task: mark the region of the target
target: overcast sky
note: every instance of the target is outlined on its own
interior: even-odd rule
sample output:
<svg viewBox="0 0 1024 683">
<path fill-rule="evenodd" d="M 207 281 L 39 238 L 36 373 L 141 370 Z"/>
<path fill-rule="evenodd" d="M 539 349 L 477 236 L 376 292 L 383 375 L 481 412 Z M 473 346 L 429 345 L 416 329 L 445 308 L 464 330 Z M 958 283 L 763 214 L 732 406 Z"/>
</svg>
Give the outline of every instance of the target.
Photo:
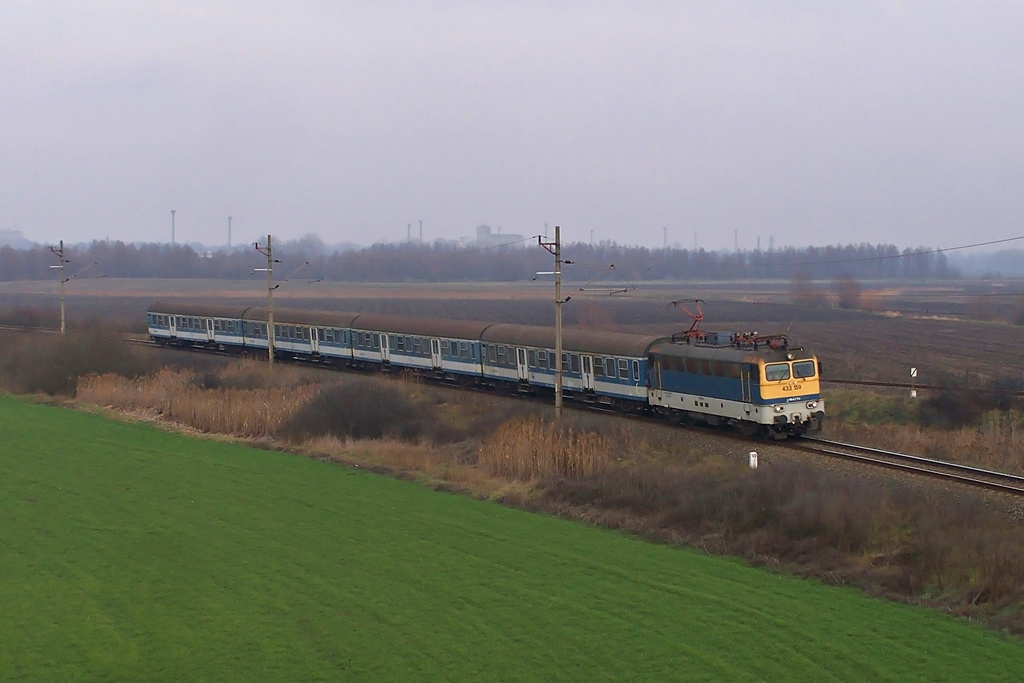
<svg viewBox="0 0 1024 683">
<path fill-rule="evenodd" d="M 471 236 L 479 223 L 530 236 L 559 223 L 566 241 L 606 240 L 660 247 L 667 227 L 668 243 L 709 249 L 769 247 L 871 242 L 944 247 L 1024 235 L 1024 2 L 734 2 L 456 1 L 416 2 L 116 0 L 0 0 L 0 230 L 15 229 L 37 242 L 102 240 L 170 241 L 173 208 L 177 242 L 226 243 L 229 214 L 235 244 L 271 233 L 283 241 L 316 232 L 326 243 L 400 241 L 423 220 L 425 240 Z"/>
</svg>

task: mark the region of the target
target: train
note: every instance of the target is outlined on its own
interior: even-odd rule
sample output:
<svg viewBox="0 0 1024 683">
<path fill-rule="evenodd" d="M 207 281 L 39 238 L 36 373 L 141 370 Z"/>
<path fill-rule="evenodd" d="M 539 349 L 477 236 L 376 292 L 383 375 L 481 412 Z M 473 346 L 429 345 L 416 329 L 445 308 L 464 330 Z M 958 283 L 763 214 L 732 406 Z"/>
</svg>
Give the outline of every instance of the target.
<svg viewBox="0 0 1024 683">
<path fill-rule="evenodd" d="M 267 356 L 271 331 L 275 358 L 355 369 L 411 372 L 438 381 L 525 394 L 552 394 L 560 363 L 564 399 L 626 412 L 653 413 L 680 422 L 730 426 L 745 435 L 779 439 L 821 431 L 825 416 L 824 401 L 820 394 L 820 366 L 817 358 L 782 335 L 701 332 L 694 329 L 669 336 L 563 329 L 561 358 L 556 357 L 556 329 L 549 327 L 383 314 L 332 312 L 297 309 L 274 309 L 272 331 L 265 306 L 236 306 L 187 301 L 157 302 L 147 309 L 148 335 L 155 344 L 245 355 Z"/>
</svg>

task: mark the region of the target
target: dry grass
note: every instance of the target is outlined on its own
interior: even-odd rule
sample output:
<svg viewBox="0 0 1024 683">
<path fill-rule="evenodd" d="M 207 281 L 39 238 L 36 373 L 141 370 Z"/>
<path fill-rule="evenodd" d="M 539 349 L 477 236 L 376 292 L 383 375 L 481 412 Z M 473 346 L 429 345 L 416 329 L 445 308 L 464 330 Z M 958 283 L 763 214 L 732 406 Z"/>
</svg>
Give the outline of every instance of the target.
<svg viewBox="0 0 1024 683">
<path fill-rule="evenodd" d="M 348 439 L 330 435 L 310 439 L 301 445 L 300 452 L 306 455 L 348 464 L 369 465 L 412 471 L 419 471 L 429 475 L 435 470 L 438 458 L 435 450 L 428 445 L 415 444 L 395 439 Z"/>
<path fill-rule="evenodd" d="M 572 425 L 562 425 L 536 418 L 514 419 L 502 425 L 481 443 L 478 453 L 478 463 L 496 476 L 517 481 L 536 481 L 552 478 L 568 478 L 577 479 L 594 476 L 609 471 L 614 465 L 613 445 L 607 436 Z"/>
<path fill-rule="evenodd" d="M 226 364 L 205 374 L 212 379 L 213 387 L 246 389 L 265 388 L 289 388 L 321 383 L 323 377 L 310 369 L 292 365 L 278 363 L 271 367 L 264 360 L 248 359 L 241 359 Z"/>
<path fill-rule="evenodd" d="M 480 498 L 490 499 L 521 507 L 532 496 L 532 487 L 529 483 L 502 480 L 475 466 L 473 454 L 461 445 L 438 447 L 422 443 L 415 444 L 395 439 L 344 439 L 333 436 L 322 436 L 306 441 L 296 449 L 305 456 L 329 460 L 350 466 L 415 479 L 440 490 L 458 491 Z"/>
<path fill-rule="evenodd" d="M 196 374 L 186 371 L 165 369 L 151 376 L 133 380 L 110 374 L 87 377 L 79 383 L 76 399 L 121 410 L 154 410 L 166 419 L 183 424 L 206 433 L 219 433 L 258 439 L 278 433 L 298 410 L 317 392 L 316 386 L 309 385 L 253 388 L 203 388 Z"/>
</svg>

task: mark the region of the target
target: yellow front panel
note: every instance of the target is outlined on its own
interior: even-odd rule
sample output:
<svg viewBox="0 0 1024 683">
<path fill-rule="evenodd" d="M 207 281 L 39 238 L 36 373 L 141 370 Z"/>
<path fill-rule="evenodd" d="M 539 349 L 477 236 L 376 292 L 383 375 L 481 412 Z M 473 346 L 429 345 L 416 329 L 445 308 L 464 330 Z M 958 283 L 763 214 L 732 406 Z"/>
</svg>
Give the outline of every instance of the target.
<svg viewBox="0 0 1024 683">
<path fill-rule="evenodd" d="M 817 396 L 820 392 L 819 378 L 815 370 L 813 377 L 794 377 L 793 363 L 807 362 L 807 358 L 797 361 L 775 362 L 767 363 L 759 361 L 760 385 L 760 391 L 762 399 L 769 400 L 791 398 L 797 396 Z M 816 359 L 810 359 L 816 368 L 817 364 Z M 783 374 L 787 375 L 781 379 L 773 379 Z M 782 366 L 787 366 L 782 374 Z"/>
</svg>

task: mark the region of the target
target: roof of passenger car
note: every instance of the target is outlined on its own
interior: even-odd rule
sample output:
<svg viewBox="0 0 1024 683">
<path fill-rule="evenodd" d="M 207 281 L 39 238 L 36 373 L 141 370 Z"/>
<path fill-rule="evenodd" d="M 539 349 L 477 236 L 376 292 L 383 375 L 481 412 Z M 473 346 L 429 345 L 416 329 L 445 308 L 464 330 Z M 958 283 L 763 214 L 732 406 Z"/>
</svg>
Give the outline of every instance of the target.
<svg viewBox="0 0 1024 683">
<path fill-rule="evenodd" d="M 649 336 L 615 332 L 600 332 L 568 328 L 563 330 L 563 351 L 636 357 L 645 356 L 649 348 L 657 342 L 665 340 L 665 336 Z M 551 349 L 555 347 L 555 329 L 551 327 L 529 326 L 506 324 L 496 324 L 486 328 L 481 338 L 483 342 Z"/>
<path fill-rule="evenodd" d="M 268 310 L 265 305 L 216 304 L 203 301 L 157 301 L 148 308 L 150 313 L 211 318 L 239 319 L 266 322 L 268 318 Z M 356 313 L 321 311 L 275 307 L 274 314 L 275 324 L 298 324 L 331 327 L 348 328 L 353 320 L 361 314 Z"/>
<path fill-rule="evenodd" d="M 357 330 L 464 340 L 480 340 L 485 342 L 525 347 L 553 349 L 555 345 L 555 329 L 548 327 L 399 315 L 320 311 L 275 307 L 274 316 L 275 324 L 294 324 L 346 328 Z M 565 328 L 563 332 L 563 349 L 568 352 L 635 357 L 645 356 L 654 344 L 671 345 L 670 338 L 666 336 L 594 331 Z M 218 304 L 200 300 L 156 301 L 149 308 L 150 313 L 260 321 L 266 321 L 269 315 L 265 305 Z"/>
<path fill-rule="evenodd" d="M 478 340 L 485 329 L 494 324 L 488 322 L 442 319 L 426 317 L 383 314 L 360 314 L 354 319 L 351 325 L 352 329 L 383 332 L 407 335 L 419 335 L 440 338 L 451 338 L 463 340 Z"/>
</svg>

